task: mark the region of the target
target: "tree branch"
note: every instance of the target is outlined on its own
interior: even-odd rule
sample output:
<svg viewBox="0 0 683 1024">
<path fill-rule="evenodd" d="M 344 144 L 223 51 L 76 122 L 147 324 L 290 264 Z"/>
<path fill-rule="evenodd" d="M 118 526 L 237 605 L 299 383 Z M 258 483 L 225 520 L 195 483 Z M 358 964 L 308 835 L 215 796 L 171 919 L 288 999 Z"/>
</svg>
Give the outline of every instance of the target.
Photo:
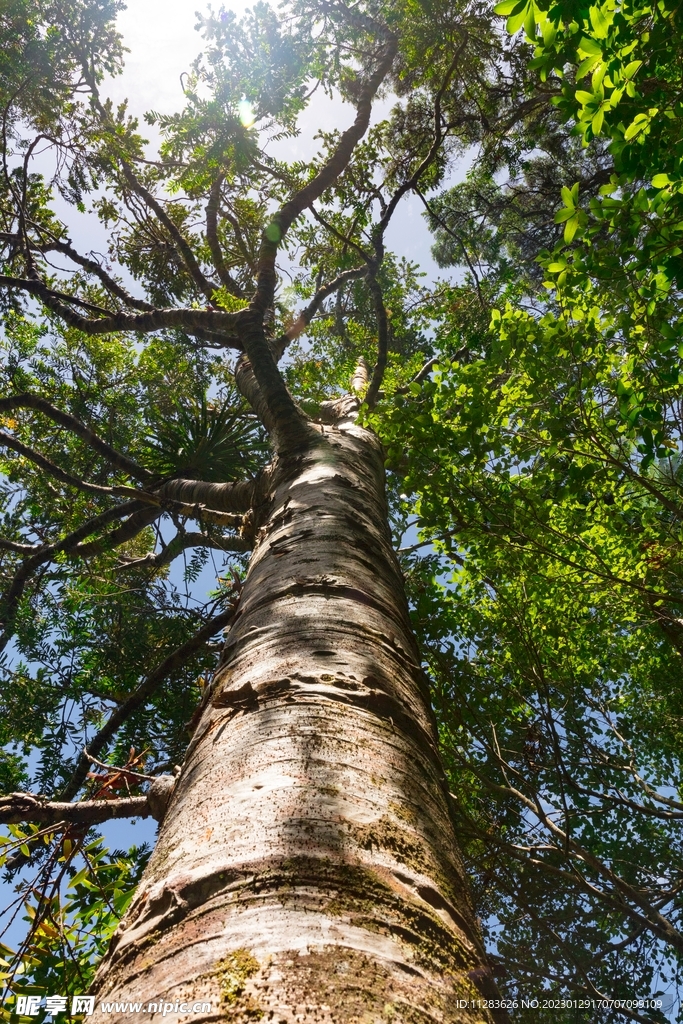
<svg viewBox="0 0 683 1024">
<path fill-rule="evenodd" d="M 306 417 L 294 402 L 278 370 L 263 329 L 263 319 L 266 311 L 272 307 L 276 284 L 275 261 L 280 244 L 294 220 L 334 183 L 347 166 L 357 144 L 368 128 L 374 96 L 391 68 L 397 49 L 397 37 L 387 28 L 367 18 L 366 21 L 385 38 L 378 54 L 376 67 L 360 90 L 357 105 L 357 113 L 353 125 L 343 133 L 336 148 L 311 181 L 285 202 L 274 216 L 263 234 L 259 254 L 256 291 L 250 303 L 251 316 L 242 335 L 243 344 L 264 398 L 277 425 L 276 445 L 299 445 L 307 436 Z M 336 11 L 352 19 L 355 13 L 344 8 Z"/>
<path fill-rule="evenodd" d="M 89 755 L 97 756 L 105 749 L 123 723 L 134 713 L 143 706 L 170 674 L 182 665 L 218 632 L 230 624 L 235 613 L 237 602 L 211 619 L 192 637 L 165 658 L 130 695 L 127 699 L 114 710 L 105 724 L 88 743 L 88 755 L 82 754 L 69 781 L 60 793 L 60 799 L 70 801 L 76 795 L 86 779 L 90 764 Z"/>
<path fill-rule="evenodd" d="M 86 257 L 77 252 L 69 242 L 64 242 L 50 235 L 50 241 L 44 243 L 34 242 L 29 243 L 31 250 L 44 255 L 49 252 L 58 252 L 66 256 L 73 262 L 98 278 L 107 290 L 130 307 L 149 312 L 155 308 L 149 303 L 143 300 L 134 298 L 95 260 Z M 12 243 L 19 243 L 23 240 L 20 235 L 6 232 L 0 232 L 0 241 Z M 44 230 L 41 226 L 33 225 L 40 231 Z"/>
<path fill-rule="evenodd" d="M 147 333 L 167 328 L 179 328 L 187 330 L 203 329 L 224 335 L 227 343 L 240 351 L 241 345 L 235 332 L 239 327 L 245 311 L 230 313 L 222 311 L 187 308 L 175 308 L 155 309 L 137 314 L 101 310 L 64 293 L 56 292 L 39 280 L 17 278 L 0 275 L 0 287 L 14 288 L 39 297 L 46 307 L 60 317 L 65 323 L 89 335 L 98 335 L 122 331 Z M 100 319 L 92 319 L 82 316 L 66 305 L 65 300 L 104 313 Z"/>
<path fill-rule="evenodd" d="M 235 371 L 235 381 L 238 389 L 247 401 L 270 436 L 274 435 L 277 427 L 276 422 L 263 396 L 252 367 L 250 360 L 243 353 L 237 360 Z"/>
<path fill-rule="evenodd" d="M 17 607 L 29 578 L 39 566 L 51 560 L 55 554 L 62 552 L 70 553 L 87 537 L 102 527 L 126 515 L 136 513 L 143 507 L 140 501 L 130 501 L 111 508 L 86 522 L 66 536 L 55 542 L 37 546 L 30 555 L 21 562 L 8 589 L 3 596 L 0 605 L 3 632 L 0 636 L 0 651 L 4 649 L 11 636 L 11 631 Z"/>
<path fill-rule="evenodd" d="M 130 495 L 133 489 L 125 487 L 107 486 L 92 484 L 68 473 L 33 449 L 20 442 L 4 431 L 0 430 L 0 447 L 8 448 L 23 456 L 61 482 L 83 492 L 101 495 L 109 495 L 122 496 L 123 494 Z"/>
<path fill-rule="evenodd" d="M 162 485 L 154 495 L 143 493 L 140 498 L 114 507 L 89 520 L 60 540 L 52 543 L 34 546 L 14 546 L 14 542 L 7 541 L 4 548 L 28 555 L 20 564 L 0 604 L 3 631 L 0 637 L 0 652 L 4 649 L 12 634 L 11 630 L 18 605 L 30 577 L 42 565 L 52 560 L 56 554 L 63 552 L 81 558 L 90 558 L 111 550 L 133 538 L 160 516 L 166 506 L 183 515 L 237 529 L 242 525 L 242 516 L 231 514 L 230 510 L 248 512 L 268 485 L 270 475 L 267 468 L 251 480 L 220 484 L 189 480 L 172 480 Z M 125 515 L 129 516 L 126 522 L 105 536 L 89 541 L 85 539 L 98 530 Z M 242 550 L 249 550 L 248 541 L 241 548 L 241 538 L 235 538 L 234 544 Z M 219 509 L 204 506 L 202 498 L 206 499 Z M 189 502 L 182 502 L 183 497 L 190 498 Z"/>
<path fill-rule="evenodd" d="M 147 481 L 153 478 L 153 474 L 125 455 L 119 452 L 100 438 L 93 430 L 77 418 L 54 407 L 42 397 L 28 393 L 20 394 L 0 399 L 0 414 L 9 412 L 19 408 L 31 408 L 42 413 L 61 426 L 75 434 L 87 443 L 114 466 L 136 479 Z"/>
<path fill-rule="evenodd" d="M 253 507 L 256 493 L 263 481 L 267 470 L 263 470 L 252 479 L 223 483 L 216 483 L 178 478 L 166 482 L 154 492 L 161 499 L 166 498 L 189 505 L 200 506 L 223 512 L 246 513 Z M 222 525 L 235 525 L 236 521 L 232 523 L 222 523 Z"/>
<path fill-rule="evenodd" d="M 31 554 L 40 549 L 43 546 L 39 544 L 29 544 L 11 541 L 4 538 L 0 538 L 0 549 L 22 554 Z"/>
<path fill-rule="evenodd" d="M 152 815 L 147 795 L 108 800 L 88 800 L 76 803 L 64 802 L 51 802 L 44 797 L 22 792 L 17 792 L 0 798 L 0 824 L 14 824 L 24 822 L 31 822 L 57 825 L 63 823 L 97 824 L 111 819 L 137 817 L 144 818 Z"/>
<path fill-rule="evenodd" d="M 409 392 L 410 384 L 415 383 L 420 383 L 427 378 L 434 366 L 440 361 L 440 357 L 436 356 L 426 361 L 422 367 L 407 385 L 396 388 L 394 394 L 405 394 Z M 460 354 L 464 353 L 467 349 L 461 349 L 452 359 L 457 359 Z"/>
<path fill-rule="evenodd" d="M 237 246 L 244 260 L 245 264 L 249 269 L 250 273 L 255 277 L 257 272 L 257 266 L 252 253 L 250 253 L 240 226 L 239 221 L 230 210 L 223 207 L 222 214 L 224 218 L 228 221 L 233 229 Z"/>
<path fill-rule="evenodd" d="M 344 247 L 350 247 L 364 260 L 368 268 L 372 267 L 376 261 L 371 254 L 366 253 L 362 247 L 349 236 L 345 235 L 326 219 L 311 205 L 310 211 L 315 220 L 323 226 L 326 230 L 340 241 Z"/>
<path fill-rule="evenodd" d="M 463 253 L 466 262 L 474 280 L 479 302 L 482 309 L 487 308 L 482 294 L 480 280 L 472 262 L 464 242 L 460 236 L 454 231 L 436 214 L 419 188 L 415 187 L 415 192 L 425 207 L 430 216 L 436 224 L 458 243 Z"/>
<path fill-rule="evenodd" d="M 468 33 L 465 31 L 463 40 L 454 55 L 435 98 L 434 109 L 434 139 L 427 154 L 413 173 L 397 190 L 390 200 L 381 218 L 373 232 L 373 238 L 376 245 L 382 245 L 383 235 L 400 200 L 409 191 L 416 187 L 420 179 L 436 157 L 443 141 L 443 128 L 441 122 L 441 102 L 469 38 Z"/>
<path fill-rule="evenodd" d="M 0 287 L 14 288 L 38 296 L 47 304 L 48 299 L 56 306 L 63 308 L 65 315 L 78 316 L 75 312 L 63 303 L 69 303 L 91 312 L 107 316 L 113 315 L 111 311 L 105 308 L 81 299 L 74 295 L 51 288 L 42 281 L 36 273 L 32 278 L 21 278 L 4 275 L 0 275 Z"/>
<path fill-rule="evenodd" d="M 213 260 L 221 282 L 228 292 L 239 299 L 243 296 L 243 291 L 234 279 L 227 268 L 219 242 L 217 228 L 218 211 L 220 202 L 220 190 L 226 175 L 219 175 L 212 186 L 209 200 L 206 207 L 206 236 Z"/>
<path fill-rule="evenodd" d="M 355 122 L 343 133 L 335 150 L 313 179 L 286 202 L 274 216 L 264 235 L 259 256 L 259 269 L 256 294 L 253 301 L 253 307 L 264 311 L 271 305 L 275 286 L 275 258 L 279 244 L 295 219 L 338 179 L 347 166 L 356 146 L 368 128 L 375 95 L 392 66 L 397 50 L 397 37 L 386 27 L 374 22 L 374 28 L 384 36 L 384 43 L 380 50 L 376 68 L 359 92 Z"/>
<path fill-rule="evenodd" d="M 368 386 L 370 378 L 369 368 L 365 358 L 361 356 L 358 360 L 350 382 L 352 391 L 358 393 L 363 392 Z"/>
<path fill-rule="evenodd" d="M 152 554 L 139 558 L 124 557 L 119 568 L 120 572 L 135 568 L 149 568 L 156 569 L 169 564 L 185 550 L 195 547 L 209 547 L 217 550 L 241 552 L 249 550 L 249 543 L 241 537 L 212 537 L 201 533 L 191 532 L 178 534 L 156 554 Z"/>
<path fill-rule="evenodd" d="M 334 279 L 318 289 L 310 303 L 300 311 L 293 323 L 272 343 L 276 358 L 280 359 L 288 345 L 303 333 L 326 298 L 336 292 L 349 281 L 365 277 L 369 270 L 366 265 L 342 272 Z"/>
<path fill-rule="evenodd" d="M 126 161 L 122 161 L 121 165 L 125 179 L 129 186 L 143 201 L 148 208 L 153 211 L 175 243 L 179 250 L 191 276 L 197 286 L 209 303 L 213 303 L 213 296 L 218 286 L 205 277 L 188 242 L 158 201 L 141 183 L 130 166 Z"/>
<path fill-rule="evenodd" d="M 665 917 L 656 910 L 638 889 L 628 883 L 611 868 L 588 850 L 574 840 L 552 820 L 546 812 L 538 797 L 530 798 L 510 784 L 502 787 L 480 773 L 476 773 L 482 782 L 491 790 L 515 796 L 560 843 L 565 852 L 594 870 L 598 876 L 609 882 L 625 901 L 623 905 L 625 911 L 635 918 L 633 909 L 626 901 L 631 900 L 642 913 L 636 913 L 638 922 L 646 918 L 649 926 L 654 934 L 677 949 L 683 949 L 683 934 Z M 501 767 L 508 764 L 489 746 L 490 752 Z"/>
<path fill-rule="evenodd" d="M 109 551 L 134 538 L 147 526 L 154 522 L 162 513 L 162 508 L 157 505 L 148 506 L 133 514 L 120 526 L 105 536 L 92 541 L 78 544 L 71 548 L 69 553 L 82 558 L 90 558 Z"/>
</svg>

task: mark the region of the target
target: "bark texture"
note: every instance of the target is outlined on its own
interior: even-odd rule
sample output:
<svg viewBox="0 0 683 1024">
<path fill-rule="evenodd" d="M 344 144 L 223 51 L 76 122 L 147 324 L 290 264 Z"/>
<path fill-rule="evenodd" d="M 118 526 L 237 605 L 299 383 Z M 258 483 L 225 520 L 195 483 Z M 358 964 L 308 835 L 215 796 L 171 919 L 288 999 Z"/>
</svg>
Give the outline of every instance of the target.
<svg viewBox="0 0 683 1024">
<path fill-rule="evenodd" d="M 378 440 L 351 419 L 318 428 L 311 445 L 276 466 L 249 570 L 220 664 L 161 827 L 158 843 L 132 906 L 114 938 L 96 982 L 97 999 L 212 1002 L 212 1012 L 191 1020 L 302 1022 L 489 1022 L 488 1012 L 458 1003 L 492 994 L 450 818 L 428 690 L 411 630 L 402 580 L 388 533 L 383 461 Z"/>
</svg>

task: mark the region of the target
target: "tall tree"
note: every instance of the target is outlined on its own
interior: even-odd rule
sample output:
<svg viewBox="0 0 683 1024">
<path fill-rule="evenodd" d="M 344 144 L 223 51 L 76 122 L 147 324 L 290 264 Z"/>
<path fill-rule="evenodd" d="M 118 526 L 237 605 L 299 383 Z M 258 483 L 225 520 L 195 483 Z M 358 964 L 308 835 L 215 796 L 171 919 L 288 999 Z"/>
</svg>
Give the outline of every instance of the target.
<svg viewBox="0 0 683 1024">
<path fill-rule="evenodd" d="M 5 686 L 3 819 L 13 825 L 10 868 L 37 863 L 38 876 L 19 897 L 39 895 L 14 991 L 82 991 L 115 920 L 133 896 L 92 984 L 98 996 L 139 1002 L 208 999 L 212 1017 L 361 1018 L 491 1020 L 481 996 L 497 997 L 459 855 L 429 689 L 415 641 L 389 526 L 381 441 L 364 420 L 380 399 L 387 368 L 401 389 L 426 377 L 432 354 L 416 270 L 385 251 L 385 234 L 404 196 L 436 188 L 454 159 L 480 138 L 487 122 L 525 117 L 515 44 L 505 53 L 487 11 L 477 5 L 295 3 L 279 16 L 261 3 L 241 23 L 223 9 L 200 22 L 208 47 L 185 82 L 185 107 L 176 116 L 147 115 L 162 141 L 152 159 L 133 119 L 106 99 L 101 84 L 122 60 L 112 2 L 33 3 L 17 0 L 2 7 L 7 48 L 3 55 L 2 293 L 4 298 L 2 604 Z M 270 156 L 267 142 L 295 132 L 297 116 L 319 86 L 345 102 L 350 126 L 322 134 L 319 156 L 307 165 Z M 145 851 L 108 858 L 89 829 L 109 816 L 153 814 L 161 823 L 158 842 L 134 893 Z M 166 568 L 189 551 L 186 579 L 196 575 L 207 552 L 233 552 L 232 570 L 203 607 L 183 600 Z M 78 249 L 59 208 L 98 219 L 108 235 L 106 258 Z M 20 749 L 38 751 L 37 794 L 16 791 L 28 781 Z M 373 123 L 373 104 L 380 95 L 395 102 L 388 115 Z M 311 348 L 295 344 L 308 329 Z"/>
</svg>

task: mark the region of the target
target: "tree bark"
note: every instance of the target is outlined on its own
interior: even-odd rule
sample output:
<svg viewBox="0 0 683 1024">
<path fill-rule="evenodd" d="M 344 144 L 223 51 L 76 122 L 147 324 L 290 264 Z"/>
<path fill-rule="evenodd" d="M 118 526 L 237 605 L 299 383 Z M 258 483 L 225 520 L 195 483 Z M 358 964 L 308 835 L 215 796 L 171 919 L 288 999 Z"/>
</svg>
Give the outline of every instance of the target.
<svg viewBox="0 0 683 1024">
<path fill-rule="evenodd" d="M 187 1017 L 193 1021 L 362 1022 L 490 1021 L 489 1012 L 470 1003 L 496 993 L 485 962 L 451 821 L 428 689 L 411 629 L 400 570 L 390 542 L 380 441 L 349 418 L 331 427 L 319 427 L 310 446 L 278 461 L 243 591 L 210 692 L 160 830 L 158 842 L 133 903 L 116 934 L 94 982 L 98 1001 L 211 1001 L 212 1013 Z M 141 1020 L 138 1014 L 97 1012 L 92 1021 Z"/>
</svg>

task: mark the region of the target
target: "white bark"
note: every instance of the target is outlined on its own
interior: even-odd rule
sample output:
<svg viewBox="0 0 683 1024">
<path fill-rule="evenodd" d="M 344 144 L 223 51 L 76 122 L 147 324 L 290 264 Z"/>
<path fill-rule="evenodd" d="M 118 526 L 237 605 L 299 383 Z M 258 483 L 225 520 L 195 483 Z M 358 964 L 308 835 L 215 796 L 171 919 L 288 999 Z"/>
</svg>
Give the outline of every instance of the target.
<svg viewBox="0 0 683 1024">
<path fill-rule="evenodd" d="M 411 630 L 400 571 L 390 543 L 380 442 L 349 419 L 334 427 L 321 427 L 318 444 L 278 465 L 242 596 L 212 689 L 161 828 L 159 840 L 133 904 L 99 972 L 96 986 L 98 999 L 213 1002 L 212 1014 L 186 1019 L 291 1022 L 386 1021 L 489 1021 L 487 1011 L 461 1008 L 455 1002 L 492 994 L 450 818 L 428 690 Z M 111 1024 L 128 1017 L 102 1016 Z"/>
</svg>

